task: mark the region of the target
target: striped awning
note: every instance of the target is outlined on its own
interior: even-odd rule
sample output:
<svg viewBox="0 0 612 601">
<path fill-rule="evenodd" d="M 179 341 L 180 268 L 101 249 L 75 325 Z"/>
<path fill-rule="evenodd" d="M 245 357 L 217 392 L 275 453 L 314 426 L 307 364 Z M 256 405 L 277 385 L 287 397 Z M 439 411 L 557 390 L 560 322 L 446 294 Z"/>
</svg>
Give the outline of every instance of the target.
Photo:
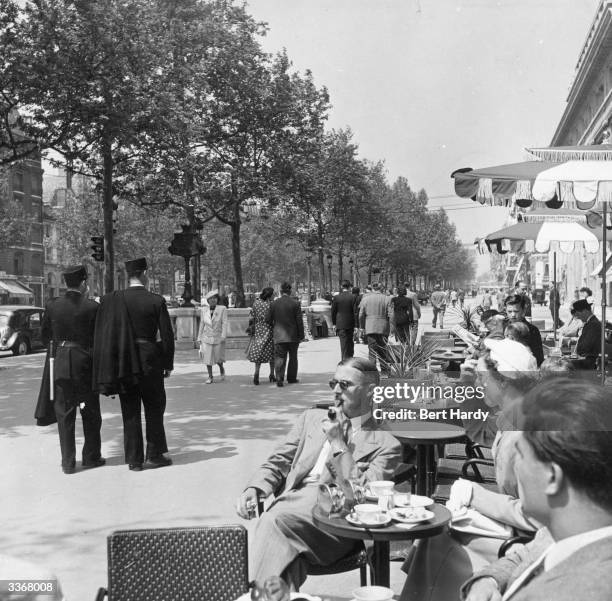
<svg viewBox="0 0 612 601">
<path fill-rule="evenodd" d="M 471 199 L 482 204 L 524 208 L 532 207 L 536 208 L 596 210 L 604 203 L 612 204 L 612 160 L 607 161 L 599 160 L 568 161 L 560 163 L 533 160 L 521 163 L 517 163 L 479 169 L 459 169 L 451 174 L 455 183 L 455 191 L 458 196 Z"/>
</svg>

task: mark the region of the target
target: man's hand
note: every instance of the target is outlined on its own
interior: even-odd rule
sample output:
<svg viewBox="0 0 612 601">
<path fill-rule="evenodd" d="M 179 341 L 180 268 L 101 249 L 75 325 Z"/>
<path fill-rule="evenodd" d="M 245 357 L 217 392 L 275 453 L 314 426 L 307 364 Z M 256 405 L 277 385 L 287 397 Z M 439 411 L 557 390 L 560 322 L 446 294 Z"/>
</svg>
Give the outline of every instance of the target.
<svg viewBox="0 0 612 601">
<path fill-rule="evenodd" d="M 464 601 L 501 601 L 502 596 L 499 590 L 497 582 L 492 577 L 484 577 L 477 580 L 472 584 Z"/>
<path fill-rule="evenodd" d="M 333 452 L 343 451 L 348 449 L 345 439 L 344 432 L 344 424 L 348 421 L 340 410 L 337 414 L 337 419 L 333 420 L 325 419 L 322 423 L 323 430 L 331 446 Z"/>
<path fill-rule="evenodd" d="M 256 516 L 257 511 L 258 491 L 254 488 L 247 488 L 240 496 L 237 500 L 236 507 L 237 514 L 244 519 L 251 519 Z"/>
<path fill-rule="evenodd" d="M 173 370 L 165 369 L 163 373 L 163 377 L 166 378 L 170 377 L 170 376 Z"/>
<path fill-rule="evenodd" d="M 474 380 L 476 376 L 476 369 L 478 362 L 476 359 L 466 359 L 460 367 L 460 380 L 464 381 L 469 380 Z"/>
</svg>

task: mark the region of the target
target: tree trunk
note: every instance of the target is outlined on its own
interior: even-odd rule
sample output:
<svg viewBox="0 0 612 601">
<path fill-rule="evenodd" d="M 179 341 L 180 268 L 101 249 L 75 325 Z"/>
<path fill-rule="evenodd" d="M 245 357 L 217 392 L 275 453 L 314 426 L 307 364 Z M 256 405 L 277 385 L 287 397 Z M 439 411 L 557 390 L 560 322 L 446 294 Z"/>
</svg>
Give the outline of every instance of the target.
<svg viewBox="0 0 612 601">
<path fill-rule="evenodd" d="M 319 246 L 318 250 L 319 272 L 319 277 L 320 297 L 323 297 L 326 291 L 326 283 L 325 285 L 326 280 L 324 260 L 323 247 Z"/>
<path fill-rule="evenodd" d="M 338 252 L 338 289 L 340 292 L 342 288 L 343 272 L 343 256 L 342 252 Z"/>
<path fill-rule="evenodd" d="M 232 232 L 232 246 L 233 264 L 235 276 L 236 290 L 236 307 L 245 307 L 245 298 L 241 259 L 240 244 L 240 232 L 241 226 L 239 210 L 239 205 L 237 202 L 234 207 L 234 220 L 230 227 Z"/>
<path fill-rule="evenodd" d="M 110 141 L 105 140 L 103 144 L 103 208 L 104 230 L 104 262 L 105 266 L 104 287 L 104 292 L 107 293 L 114 291 L 114 254 L 113 213 L 113 192 L 112 188 L 113 174 L 113 162 Z"/>
</svg>

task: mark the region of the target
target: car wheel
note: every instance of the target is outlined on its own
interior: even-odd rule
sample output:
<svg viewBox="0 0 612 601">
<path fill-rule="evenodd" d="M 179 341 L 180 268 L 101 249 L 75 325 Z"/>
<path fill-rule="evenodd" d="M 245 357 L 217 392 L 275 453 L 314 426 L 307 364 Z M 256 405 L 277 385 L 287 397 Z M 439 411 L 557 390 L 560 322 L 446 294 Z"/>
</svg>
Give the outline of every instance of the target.
<svg viewBox="0 0 612 601">
<path fill-rule="evenodd" d="M 13 355 L 27 355 L 30 351 L 30 346 L 26 338 L 18 338 L 18 339 L 12 349 Z"/>
</svg>

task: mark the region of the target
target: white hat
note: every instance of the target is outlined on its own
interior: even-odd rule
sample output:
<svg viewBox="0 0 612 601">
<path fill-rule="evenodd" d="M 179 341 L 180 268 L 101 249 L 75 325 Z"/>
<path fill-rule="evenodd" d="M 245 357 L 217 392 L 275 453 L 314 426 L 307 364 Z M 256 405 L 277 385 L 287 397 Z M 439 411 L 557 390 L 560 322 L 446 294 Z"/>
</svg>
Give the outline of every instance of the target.
<svg viewBox="0 0 612 601">
<path fill-rule="evenodd" d="M 536 360 L 530 349 L 523 344 L 506 338 L 501 340 L 488 338 L 484 340 L 485 346 L 491 350 L 491 359 L 497 363 L 497 371 L 510 378 L 517 377 L 523 373 L 536 372 L 538 369 Z"/>
<path fill-rule="evenodd" d="M 208 300 L 212 297 L 218 295 L 219 293 L 218 289 L 214 289 L 206 294 L 205 299 Z"/>
</svg>

